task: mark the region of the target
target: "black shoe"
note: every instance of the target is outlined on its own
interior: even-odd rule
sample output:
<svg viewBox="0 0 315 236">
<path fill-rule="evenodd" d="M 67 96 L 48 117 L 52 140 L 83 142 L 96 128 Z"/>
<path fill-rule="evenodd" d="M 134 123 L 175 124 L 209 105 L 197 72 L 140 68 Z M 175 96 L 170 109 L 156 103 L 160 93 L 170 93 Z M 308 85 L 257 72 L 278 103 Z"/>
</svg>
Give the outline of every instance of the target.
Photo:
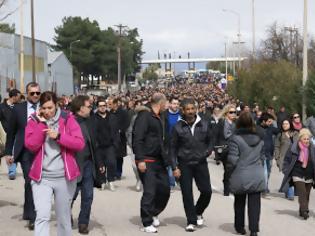
<svg viewBox="0 0 315 236">
<path fill-rule="evenodd" d="M 78 226 L 78 230 L 80 234 L 84 234 L 85 235 L 89 234 L 88 225 L 86 224 L 81 224 L 79 225 Z"/>
<path fill-rule="evenodd" d="M 239 229 L 235 229 L 238 234 L 242 235 L 246 235 L 246 230 L 243 228 Z"/>
<path fill-rule="evenodd" d="M 34 222 L 33 221 L 29 221 L 27 225 L 27 228 L 31 231 L 33 231 L 35 226 L 34 227 Z"/>
<path fill-rule="evenodd" d="M 74 222 L 72 214 L 71 215 L 71 225 L 72 229 L 74 226 Z"/>
<path fill-rule="evenodd" d="M 258 236 L 258 233 L 256 232 L 252 232 L 251 231 L 250 236 Z"/>
<path fill-rule="evenodd" d="M 304 220 L 307 220 L 309 217 L 309 213 L 306 211 L 302 213 L 302 218 L 303 216 Z"/>
</svg>

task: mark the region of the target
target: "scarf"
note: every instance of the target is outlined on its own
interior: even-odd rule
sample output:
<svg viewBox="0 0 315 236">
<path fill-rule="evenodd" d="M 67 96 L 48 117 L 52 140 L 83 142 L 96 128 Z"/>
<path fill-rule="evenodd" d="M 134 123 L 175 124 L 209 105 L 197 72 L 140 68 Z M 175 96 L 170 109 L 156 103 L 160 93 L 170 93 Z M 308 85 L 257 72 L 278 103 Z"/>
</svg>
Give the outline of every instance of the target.
<svg viewBox="0 0 315 236">
<path fill-rule="evenodd" d="M 300 121 L 299 123 L 293 122 L 293 125 L 294 129 L 299 131 L 300 130 L 303 128 L 302 125 L 302 124 Z"/>
<path fill-rule="evenodd" d="M 309 150 L 307 146 L 306 146 L 301 142 L 298 143 L 300 150 L 299 161 L 302 162 L 302 167 L 305 168 L 307 167 L 309 155 Z"/>
</svg>

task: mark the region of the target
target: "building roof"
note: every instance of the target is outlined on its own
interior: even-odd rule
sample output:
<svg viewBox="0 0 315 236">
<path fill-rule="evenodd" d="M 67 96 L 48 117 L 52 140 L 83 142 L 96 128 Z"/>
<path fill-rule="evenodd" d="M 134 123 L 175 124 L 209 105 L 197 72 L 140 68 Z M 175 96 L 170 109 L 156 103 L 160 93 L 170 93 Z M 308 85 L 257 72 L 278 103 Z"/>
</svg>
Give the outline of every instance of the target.
<svg viewBox="0 0 315 236">
<path fill-rule="evenodd" d="M 48 50 L 48 58 L 47 60 L 48 64 L 52 64 L 59 56 L 63 54 L 63 52 L 61 51 L 56 51 L 52 52 Z"/>
</svg>

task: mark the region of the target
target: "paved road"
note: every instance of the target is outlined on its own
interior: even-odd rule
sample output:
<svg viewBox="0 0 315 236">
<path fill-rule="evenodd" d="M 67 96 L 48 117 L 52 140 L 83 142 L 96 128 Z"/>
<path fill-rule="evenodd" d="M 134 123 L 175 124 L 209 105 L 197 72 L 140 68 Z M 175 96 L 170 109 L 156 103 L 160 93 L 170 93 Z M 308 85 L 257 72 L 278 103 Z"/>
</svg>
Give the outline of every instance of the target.
<svg viewBox="0 0 315 236">
<path fill-rule="evenodd" d="M 140 222 L 139 213 L 139 204 L 141 193 L 136 192 L 134 187 L 135 181 L 129 160 L 127 157 L 124 167 L 124 179 L 116 183 L 117 187 L 116 192 L 94 190 L 95 196 L 93 206 L 90 226 L 91 230 L 90 235 L 96 236 L 100 235 L 117 236 L 147 235 L 139 231 Z M 275 235 L 280 236 L 302 236 L 315 235 L 315 195 L 312 193 L 310 206 L 311 216 L 308 221 L 301 220 L 298 216 L 298 206 L 297 199 L 294 201 L 289 201 L 283 198 L 277 191 L 281 181 L 282 176 L 274 167 L 271 179 L 271 196 L 262 200 L 261 227 L 261 231 L 260 235 L 267 236 Z M 26 222 L 22 220 L 23 185 L 23 179 L 20 173 L 15 181 L 8 180 L 6 174 L 6 167 L 4 162 L 0 168 L 0 235 L 28 236 L 33 234 L 25 228 Z M 233 227 L 233 197 L 222 197 L 222 166 L 216 166 L 211 159 L 209 165 L 212 183 L 214 191 L 210 206 L 206 211 L 204 215 L 206 222 L 205 227 L 197 230 L 193 235 L 212 235 L 216 236 L 227 235 L 235 235 Z M 184 230 L 186 223 L 180 191 L 175 191 L 172 195 L 167 207 L 160 217 L 162 224 L 159 230 L 159 235 L 174 236 L 179 236 L 187 234 Z M 51 231 L 52 235 L 56 235 L 56 224 L 54 212 L 52 214 Z M 78 216 L 79 204 L 79 200 L 74 206 L 74 216 Z M 79 235 L 76 228 L 73 235 Z"/>
</svg>

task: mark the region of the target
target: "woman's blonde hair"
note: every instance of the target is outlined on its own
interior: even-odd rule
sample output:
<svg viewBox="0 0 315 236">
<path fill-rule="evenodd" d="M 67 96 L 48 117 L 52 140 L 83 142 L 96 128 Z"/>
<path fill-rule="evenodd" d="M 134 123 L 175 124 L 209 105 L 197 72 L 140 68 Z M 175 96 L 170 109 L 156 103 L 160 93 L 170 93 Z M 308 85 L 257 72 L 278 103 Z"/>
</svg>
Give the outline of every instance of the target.
<svg viewBox="0 0 315 236">
<path fill-rule="evenodd" d="M 299 133 L 298 137 L 300 141 L 303 136 L 308 136 L 309 138 L 313 136 L 312 135 L 309 129 L 305 128 L 302 128 L 299 132 Z"/>
<path fill-rule="evenodd" d="M 232 108 L 234 108 L 236 112 L 236 106 L 233 104 L 229 104 L 225 106 L 222 110 L 221 115 L 220 113 L 220 118 L 225 118 L 227 114 L 230 110 Z"/>
</svg>

